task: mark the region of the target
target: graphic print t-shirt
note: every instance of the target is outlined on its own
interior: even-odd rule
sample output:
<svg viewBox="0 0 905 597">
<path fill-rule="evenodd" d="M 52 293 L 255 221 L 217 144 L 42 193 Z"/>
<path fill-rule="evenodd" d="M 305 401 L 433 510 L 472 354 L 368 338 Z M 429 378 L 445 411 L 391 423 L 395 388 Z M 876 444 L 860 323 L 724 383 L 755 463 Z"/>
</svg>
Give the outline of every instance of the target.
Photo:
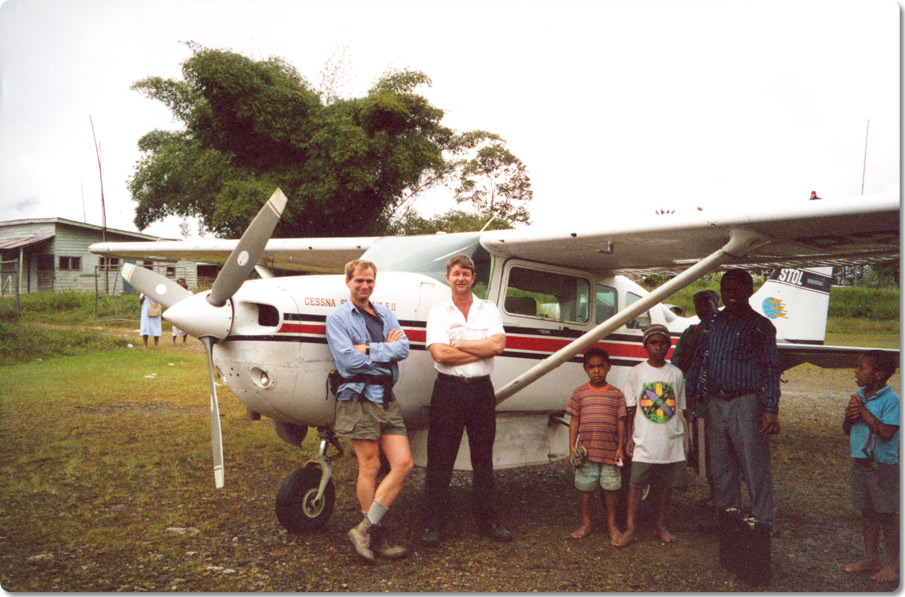
<svg viewBox="0 0 905 597">
<path fill-rule="evenodd" d="M 664 366 L 659 368 L 653 367 L 645 361 L 636 366 L 630 371 L 624 387 L 624 394 L 627 407 L 637 407 L 633 423 L 633 438 L 635 445 L 633 461 L 653 463 L 669 463 L 685 461 L 683 416 L 680 412 L 686 408 L 684 377 L 679 368 L 667 362 Z"/>
</svg>

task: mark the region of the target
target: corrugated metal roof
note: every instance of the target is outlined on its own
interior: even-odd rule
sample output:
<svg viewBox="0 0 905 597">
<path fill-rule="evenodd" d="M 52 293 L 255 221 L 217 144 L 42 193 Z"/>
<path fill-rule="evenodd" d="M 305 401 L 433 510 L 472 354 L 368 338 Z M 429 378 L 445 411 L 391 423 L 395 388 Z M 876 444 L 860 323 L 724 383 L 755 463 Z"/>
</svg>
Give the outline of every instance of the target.
<svg viewBox="0 0 905 597">
<path fill-rule="evenodd" d="M 0 240 L 0 250 L 5 250 L 16 249 L 33 245 L 53 238 L 55 235 L 38 236 L 30 235 L 29 236 L 5 238 Z"/>
</svg>

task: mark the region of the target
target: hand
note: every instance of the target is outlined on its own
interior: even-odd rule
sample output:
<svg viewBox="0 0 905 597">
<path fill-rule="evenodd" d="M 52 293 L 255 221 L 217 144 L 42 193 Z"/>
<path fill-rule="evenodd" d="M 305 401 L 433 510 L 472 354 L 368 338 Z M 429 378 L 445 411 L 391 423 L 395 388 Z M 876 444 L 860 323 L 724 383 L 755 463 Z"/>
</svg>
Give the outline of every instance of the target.
<svg viewBox="0 0 905 597">
<path fill-rule="evenodd" d="M 861 413 L 863 408 L 863 404 L 860 398 L 857 394 L 852 394 L 850 400 L 845 409 L 845 418 L 851 422 L 855 422 L 861 417 Z"/>
<path fill-rule="evenodd" d="M 386 341 L 387 343 L 399 341 L 404 337 L 401 329 L 394 329 L 389 332 Z"/>
<path fill-rule="evenodd" d="M 629 458 L 633 457 L 634 446 L 635 448 L 635 443 L 632 437 L 629 437 L 626 441 L 624 452 L 624 455 Z"/>
<path fill-rule="evenodd" d="M 616 451 L 615 456 L 617 463 L 620 462 L 624 461 L 625 457 L 625 454 L 621 446 Z"/>
<path fill-rule="evenodd" d="M 367 349 L 368 345 L 366 344 L 355 344 L 354 346 L 353 344 L 353 349 L 357 350 L 363 354 L 367 354 Z"/>
<path fill-rule="evenodd" d="M 780 425 L 777 413 L 772 413 L 764 412 L 761 416 L 761 428 L 758 432 L 772 435 L 780 433 Z"/>
</svg>

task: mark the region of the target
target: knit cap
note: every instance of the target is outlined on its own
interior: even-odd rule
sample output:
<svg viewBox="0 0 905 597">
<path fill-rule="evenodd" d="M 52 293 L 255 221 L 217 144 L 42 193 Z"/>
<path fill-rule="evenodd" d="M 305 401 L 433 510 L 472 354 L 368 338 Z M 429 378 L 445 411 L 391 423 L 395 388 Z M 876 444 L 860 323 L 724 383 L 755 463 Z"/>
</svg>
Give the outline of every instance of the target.
<svg viewBox="0 0 905 597">
<path fill-rule="evenodd" d="M 661 324 L 652 324 L 644 328 L 642 344 L 646 345 L 647 341 L 653 336 L 659 334 L 664 336 L 668 340 L 670 340 L 670 336 L 668 328 Z"/>
</svg>

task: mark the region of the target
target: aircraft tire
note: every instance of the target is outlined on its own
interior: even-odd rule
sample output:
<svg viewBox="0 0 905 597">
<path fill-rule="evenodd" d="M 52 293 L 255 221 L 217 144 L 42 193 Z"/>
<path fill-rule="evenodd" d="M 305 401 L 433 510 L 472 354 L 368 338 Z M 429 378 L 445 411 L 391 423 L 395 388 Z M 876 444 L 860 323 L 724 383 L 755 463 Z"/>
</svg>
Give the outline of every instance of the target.
<svg viewBox="0 0 905 597">
<path fill-rule="evenodd" d="M 296 470 L 288 476 L 282 484 L 277 494 L 276 501 L 276 513 L 280 524 L 290 532 L 300 533 L 315 530 L 324 526 L 332 514 L 335 504 L 335 490 L 333 480 L 329 480 L 325 488 L 322 498 L 319 502 L 314 502 L 319 486 L 321 478 L 321 469 L 316 465 L 310 464 Z"/>
</svg>

